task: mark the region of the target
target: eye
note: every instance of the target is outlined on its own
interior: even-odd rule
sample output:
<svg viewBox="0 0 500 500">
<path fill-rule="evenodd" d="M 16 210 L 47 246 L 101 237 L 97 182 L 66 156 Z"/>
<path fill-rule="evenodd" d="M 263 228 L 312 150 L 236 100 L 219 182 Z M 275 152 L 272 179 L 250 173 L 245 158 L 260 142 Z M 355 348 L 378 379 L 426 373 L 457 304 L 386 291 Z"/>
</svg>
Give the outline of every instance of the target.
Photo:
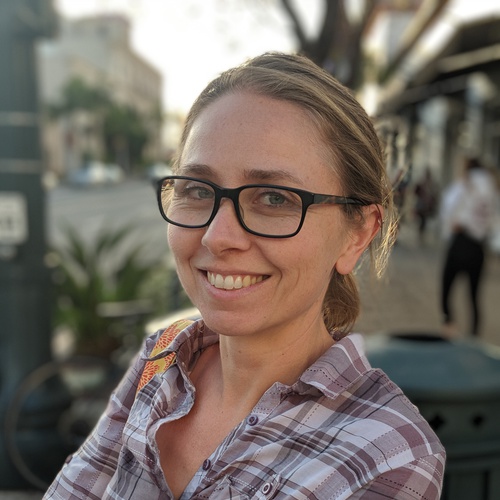
<svg viewBox="0 0 500 500">
<path fill-rule="evenodd" d="M 175 185 L 175 190 L 176 196 L 183 199 L 194 200 L 202 200 L 213 199 L 214 193 L 210 186 L 199 182 L 187 181 Z"/>
<path fill-rule="evenodd" d="M 262 186 L 254 189 L 251 192 L 252 205 L 253 210 L 267 212 L 279 211 L 280 213 L 301 211 L 302 207 L 302 202 L 300 197 L 294 192 L 279 188 Z"/>
<path fill-rule="evenodd" d="M 290 191 L 278 189 L 270 189 L 262 190 L 259 194 L 259 202 L 265 205 L 272 207 L 284 207 L 288 208 L 299 207 L 301 206 L 301 198 L 294 193 Z"/>
<path fill-rule="evenodd" d="M 191 193 L 193 197 L 195 197 L 199 199 L 211 199 L 213 196 L 213 191 L 207 187 L 205 186 L 194 186 L 196 187 L 189 188 L 189 192 Z"/>
<path fill-rule="evenodd" d="M 272 205 L 276 205 L 276 206 L 285 204 L 287 201 L 286 197 L 280 192 L 271 192 L 267 193 L 263 193 L 261 196 L 262 202 L 266 204 Z"/>
</svg>

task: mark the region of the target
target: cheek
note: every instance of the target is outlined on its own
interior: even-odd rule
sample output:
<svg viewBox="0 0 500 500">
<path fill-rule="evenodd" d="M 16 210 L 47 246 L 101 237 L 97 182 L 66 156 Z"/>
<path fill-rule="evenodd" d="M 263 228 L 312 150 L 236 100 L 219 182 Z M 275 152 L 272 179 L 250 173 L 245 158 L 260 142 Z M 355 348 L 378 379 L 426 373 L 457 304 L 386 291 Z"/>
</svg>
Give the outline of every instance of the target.
<svg viewBox="0 0 500 500">
<path fill-rule="evenodd" d="M 177 275 L 183 288 L 190 297 L 193 287 L 194 278 L 190 268 L 190 264 L 191 250 L 193 246 L 190 242 L 190 233 L 176 226 L 170 225 L 167 231 L 167 238 L 170 254 L 173 259 Z"/>
<path fill-rule="evenodd" d="M 337 207 L 337 212 L 335 217 L 331 219 L 330 223 L 325 232 L 326 246 L 329 250 L 328 251 L 333 255 L 338 255 L 343 252 L 350 242 L 352 237 L 350 228 L 344 216 L 340 211 L 341 207 Z"/>
<path fill-rule="evenodd" d="M 338 258 L 344 251 L 350 241 L 350 237 L 346 222 L 339 211 L 339 207 L 330 207 L 334 214 L 325 214 L 324 218 L 318 221 L 318 226 L 314 228 L 314 233 L 309 234 L 304 243 L 304 249 L 310 248 L 312 265 L 320 265 L 325 269 L 333 269 Z M 313 250 L 311 247 L 311 242 L 315 242 Z M 314 259 L 317 259 L 315 263 Z"/>
<path fill-rule="evenodd" d="M 326 233 L 323 227 L 321 231 L 304 231 L 304 234 L 298 233 L 301 237 L 295 244 L 289 248 L 283 249 L 283 253 L 275 255 L 275 263 L 289 276 L 293 276 L 297 286 L 301 288 L 308 288 L 311 286 L 315 288 L 321 288 L 321 283 L 328 283 L 335 264 L 339 250 L 338 240 Z"/>
<path fill-rule="evenodd" d="M 177 244 L 178 242 L 178 238 L 176 237 L 176 233 L 175 226 L 169 224 L 168 226 L 167 233 L 167 237 L 168 247 L 170 251 L 174 256 L 175 258 Z"/>
<path fill-rule="evenodd" d="M 171 253 L 174 258 L 177 265 L 181 264 L 183 259 L 184 258 L 188 257 L 189 253 L 190 243 L 189 244 L 190 236 L 184 229 L 169 224 L 167 235 L 168 246 Z"/>
<path fill-rule="evenodd" d="M 172 248 L 172 245 L 175 241 L 175 226 L 168 224 L 167 231 L 167 240 L 169 248 Z"/>
</svg>

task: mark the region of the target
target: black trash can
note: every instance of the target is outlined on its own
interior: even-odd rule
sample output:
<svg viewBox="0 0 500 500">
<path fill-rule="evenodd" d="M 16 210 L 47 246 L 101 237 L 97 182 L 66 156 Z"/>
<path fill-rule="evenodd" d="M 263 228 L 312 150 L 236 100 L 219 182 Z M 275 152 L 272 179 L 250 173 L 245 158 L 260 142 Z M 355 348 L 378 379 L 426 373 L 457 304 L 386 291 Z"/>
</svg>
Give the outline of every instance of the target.
<svg viewBox="0 0 500 500">
<path fill-rule="evenodd" d="M 378 334 L 365 337 L 367 356 L 373 366 L 383 369 L 393 381 L 399 385 L 411 401 L 416 405 L 438 435 L 447 452 L 447 459 L 442 500 L 500 500 L 500 348 L 473 340 L 457 340 L 449 341 L 439 336 L 426 333 L 409 333 L 404 334 Z"/>
</svg>

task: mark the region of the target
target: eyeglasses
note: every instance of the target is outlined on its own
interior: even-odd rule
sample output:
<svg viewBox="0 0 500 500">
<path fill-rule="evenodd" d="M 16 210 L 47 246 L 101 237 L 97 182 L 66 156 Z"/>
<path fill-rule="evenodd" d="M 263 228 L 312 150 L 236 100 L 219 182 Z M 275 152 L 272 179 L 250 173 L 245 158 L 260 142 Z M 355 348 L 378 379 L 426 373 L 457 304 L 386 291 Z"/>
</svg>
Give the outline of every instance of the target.
<svg viewBox="0 0 500 500">
<path fill-rule="evenodd" d="M 168 176 L 158 181 L 157 190 L 157 198 L 161 214 L 167 222 L 185 228 L 200 228 L 208 226 L 216 216 L 222 199 L 229 198 L 233 203 L 238 220 L 242 227 L 251 234 L 271 238 L 285 238 L 295 236 L 302 227 L 308 207 L 315 204 L 334 205 L 366 205 L 367 203 L 358 199 L 342 196 L 318 194 L 299 189 L 267 184 L 251 184 L 232 189 L 221 187 L 211 182 L 185 176 Z"/>
</svg>

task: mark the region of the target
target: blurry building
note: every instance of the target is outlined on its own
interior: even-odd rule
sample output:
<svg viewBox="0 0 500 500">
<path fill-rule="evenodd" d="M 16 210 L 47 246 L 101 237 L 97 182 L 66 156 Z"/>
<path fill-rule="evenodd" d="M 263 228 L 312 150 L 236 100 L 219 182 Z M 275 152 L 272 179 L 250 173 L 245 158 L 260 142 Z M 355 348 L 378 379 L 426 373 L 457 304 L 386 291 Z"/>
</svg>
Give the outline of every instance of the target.
<svg viewBox="0 0 500 500">
<path fill-rule="evenodd" d="M 464 155 L 477 155 L 493 168 L 500 169 L 500 17 L 488 17 L 453 26 L 451 33 L 433 47 L 433 51 L 425 51 L 417 45 L 394 65 L 390 77 L 384 81 L 376 110 L 377 120 L 388 136 L 392 133 L 393 142 L 401 144 L 406 161 L 413 169 L 414 178 L 418 178 L 426 167 L 430 167 L 442 185 L 447 184 L 462 168 Z"/>
<path fill-rule="evenodd" d="M 379 0 L 376 5 L 364 30 L 364 50 L 366 63 L 364 67 L 364 78 L 365 84 L 360 96 L 364 106 L 371 115 L 377 115 L 381 89 L 387 73 L 397 64 L 424 30 L 425 24 L 419 20 L 418 15 L 425 3 L 434 3 L 433 15 L 437 14 L 439 2 L 425 2 L 421 0 Z M 408 123 L 395 112 L 389 116 L 383 115 L 376 120 L 376 124 L 379 134 L 385 141 L 388 174 L 393 182 L 402 182 L 409 164 L 408 151 Z"/>
<path fill-rule="evenodd" d="M 60 103 L 63 89 L 71 80 L 78 78 L 89 86 L 105 88 L 116 102 L 130 106 L 142 113 L 154 115 L 161 109 L 162 77 L 159 71 L 135 52 L 130 45 L 130 23 L 125 17 L 117 15 L 101 15 L 74 20 L 62 19 L 59 37 L 39 44 L 39 57 L 40 99 L 44 107 Z M 54 120 L 47 120 L 44 127 L 43 139 L 49 167 L 59 175 L 81 166 L 84 156 L 90 154 L 98 159 L 102 154 L 102 139 L 99 133 L 99 122 L 94 113 L 80 111 Z M 158 129 L 154 144 L 149 145 L 152 154 L 161 147 L 160 141 L 161 135 Z"/>
<path fill-rule="evenodd" d="M 407 44 L 412 33 L 413 29 L 408 29 L 412 24 L 419 10 L 423 4 L 423 0 L 379 0 L 376 5 L 365 29 L 365 36 L 367 40 L 365 50 L 375 61 L 377 68 L 385 68 L 397 58 L 402 46 Z"/>
</svg>

